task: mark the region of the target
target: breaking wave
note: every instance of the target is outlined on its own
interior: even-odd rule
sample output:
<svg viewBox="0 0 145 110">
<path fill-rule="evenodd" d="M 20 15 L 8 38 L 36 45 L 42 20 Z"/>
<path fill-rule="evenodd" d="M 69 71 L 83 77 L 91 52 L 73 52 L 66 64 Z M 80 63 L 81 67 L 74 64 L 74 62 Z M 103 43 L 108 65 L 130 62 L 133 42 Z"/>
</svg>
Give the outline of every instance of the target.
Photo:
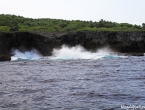
<svg viewBox="0 0 145 110">
<path fill-rule="evenodd" d="M 74 59 L 94 59 L 109 58 L 117 58 L 122 56 L 115 55 L 112 50 L 108 47 L 102 48 L 98 50 L 94 53 L 87 51 L 81 46 L 77 45 L 79 46 L 71 47 L 69 47 L 65 45 L 63 45 L 61 49 L 54 49 L 52 53 L 53 55 L 49 58 L 52 59 L 61 59 L 65 60 Z"/>
<path fill-rule="evenodd" d="M 36 60 L 41 58 L 43 56 L 35 49 L 30 50 L 32 51 L 20 52 L 19 50 L 16 49 L 12 50 L 13 57 L 12 55 L 11 60 L 11 61 L 20 60 Z"/>
<path fill-rule="evenodd" d="M 119 56 L 112 51 L 109 47 L 102 48 L 98 50 L 95 52 L 91 52 L 86 50 L 81 46 L 80 45 L 73 47 L 69 47 L 65 45 L 64 45 L 59 49 L 53 49 L 52 56 L 43 57 L 36 49 L 31 49 L 33 50 L 29 51 L 22 52 L 17 49 L 13 49 L 12 52 L 13 56 L 11 57 L 11 61 L 24 60 L 43 60 L 47 59 L 54 60 L 65 60 L 82 59 L 95 59 L 93 60 L 101 59 L 105 59 L 116 58 L 125 57 L 123 56 Z"/>
</svg>

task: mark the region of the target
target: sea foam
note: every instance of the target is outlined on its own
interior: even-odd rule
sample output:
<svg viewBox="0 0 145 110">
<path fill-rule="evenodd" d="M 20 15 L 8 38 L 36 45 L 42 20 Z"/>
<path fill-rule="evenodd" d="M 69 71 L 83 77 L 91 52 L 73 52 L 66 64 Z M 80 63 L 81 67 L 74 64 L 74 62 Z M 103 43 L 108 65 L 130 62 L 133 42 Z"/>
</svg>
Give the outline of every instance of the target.
<svg viewBox="0 0 145 110">
<path fill-rule="evenodd" d="M 20 60 L 36 60 L 41 58 L 43 56 L 35 49 L 33 49 L 29 51 L 22 52 L 18 51 L 20 50 L 14 49 L 12 51 L 13 56 L 11 57 L 11 61 Z"/>
<path fill-rule="evenodd" d="M 63 46 L 59 49 L 55 49 L 55 47 L 52 52 L 52 56 L 43 57 L 36 49 L 33 49 L 29 51 L 22 52 L 17 49 L 13 49 L 12 52 L 13 56 L 11 57 L 11 61 L 22 60 L 41 60 L 39 59 L 43 60 L 47 59 L 54 60 L 66 60 L 83 59 L 95 59 L 93 60 L 102 59 L 108 59 L 122 57 L 124 56 L 119 56 L 115 54 L 114 53 L 109 47 L 99 48 L 101 49 L 96 50 L 96 52 L 91 52 L 86 50 L 86 49 L 79 45 L 73 47 L 69 47 L 65 45 L 61 45 Z"/>
<path fill-rule="evenodd" d="M 65 45 L 63 45 L 61 49 L 53 49 L 52 55 L 53 54 L 50 58 L 51 59 L 62 59 L 66 60 L 77 59 L 94 59 L 109 58 L 115 58 L 119 57 L 119 56 L 111 54 L 114 52 L 108 47 L 105 47 L 100 49 L 95 52 L 91 52 L 86 50 L 81 46 L 80 45 L 73 47 L 69 47 Z"/>
</svg>

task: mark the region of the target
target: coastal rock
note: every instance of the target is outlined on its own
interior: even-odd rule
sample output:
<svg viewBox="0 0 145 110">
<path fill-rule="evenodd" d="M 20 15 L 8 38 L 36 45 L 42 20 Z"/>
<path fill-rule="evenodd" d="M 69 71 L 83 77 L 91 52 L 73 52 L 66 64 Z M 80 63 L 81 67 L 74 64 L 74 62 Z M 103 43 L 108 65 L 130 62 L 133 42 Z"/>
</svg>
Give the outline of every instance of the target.
<svg viewBox="0 0 145 110">
<path fill-rule="evenodd" d="M 0 61 L 10 61 L 11 60 L 11 56 L 4 55 L 0 55 Z"/>
<path fill-rule="evenodd" d="M 4 32 L 0 32 L 0 55 L 11 55 L 11 51 L 13 48 L 23 52 L 24 51 L 30 50 L 34 48 L 38 50 L 43 56 L 49 56 L 52 54 L 53 48 L 61 48 L 62 45 L 65 44 L 69 46 L 73 46 L 80 45 L 84 47 L 86 49 L 90 51 L 95 51 L 98 49 L 106 46 L 110 48 L 116 52 L 127 53 L 136 53 L 132 55 L 142 56 L 145 51 L 145 32 L 110 32 L 88 31 L 78 32 L 60 33 L 40 32 L 36 31 L 38 32 L 10 32 L 8 33 Z"/>
<path fill-rule="evenodd" d="M 144 56 L 145 54 L 143 53 L 136 53 L 138 52 L 134 53 L 125 53 L 115 52 L 116 55 L 123 56 Z"/>
<path fill-rule="evenodd" d="M 64 36 L 63 35 L 62 42 L 68 45 L 74 46 L 75 45 L 81 45 L 87 49 L 90 50 L 94 51 L 99 48 L 108 46 L 112 49 L 117 52 L 130 53 L 144 53 L 145 51 L 145 32 L 103 32 L 87 31 L 83 31 L 85 32 L 70 33 Z"/>
</svg>

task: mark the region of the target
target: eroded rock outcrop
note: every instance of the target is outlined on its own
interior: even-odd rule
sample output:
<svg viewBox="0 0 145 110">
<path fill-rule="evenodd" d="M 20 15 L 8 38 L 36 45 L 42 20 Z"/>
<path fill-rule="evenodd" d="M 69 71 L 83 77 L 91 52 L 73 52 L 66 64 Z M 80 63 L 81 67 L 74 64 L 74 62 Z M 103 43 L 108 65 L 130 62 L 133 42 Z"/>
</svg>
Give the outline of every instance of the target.
<svg viewBox="0 0 145 110">
<path fill-rule="evenodd" d="M 10 61 L 11 60 L 11 56 L 4 55 L 0 55 L 0 61 Z"/>
<path fill-rule="evenodd" d="M 0 33 L 0 55 L 11 55 L 11 50 L 14 48 L 19 50 L 23 52 L 24 51 L 30 50 L 34 48 L 40 51 L 41 54 L 45 56 L 50 55 L 51 55 L 51 52 L 53 48 L 56 48 L 61 46 L 61 41 L 56 39 L 56 38 L 51 35 L 53 34 L 50 34 L 47 36 L 40 35 L 35 33 L 25 32 L 16 32 L 12 33 Z"/>
<path fill-rule="evenodd" d="M 136 55 L 136 53 L 140 53 L 139 55 L 142 55 L 142 53 L 145 53 L 145 32 L 99 32 L 85 31 L 83 32 L 61 33 L 56 33 L 36 32 L 15 32 L 7 33 L 1 32 L 0 35 L 0 55 L 11 55 L 11 50 L 14 48 L 18 49 L 21 51 L 25 51 L 30 50 L 34 48 L 38 50 L 42 55 L 47 56 L 51 55 L 53 48 L 59 48 L 62 46 L 60 45 L 66 44 L 70 46 L 81 45 L 87 49 L 88 50 L 94 51 L 99 48 L 102 47 L 108 46 L 117 52 L 128 53 L 135 53 L 134 55 Z"/>
<path fill-rule="evenodd" d="M 110 46 L 113 49 L 118 52 L 129 53 L 144 53 L 145 51 L 145 32 L 95 32 L 88 31 L 84 32 L 81 32 L 68 34 L 66 35 L 62 38 L 62 42 L 67 44 L 70 45 L 74 45 L 79 44 L 83 46 L 87 49 L 92 50 L 96 50 L 98 48 L 106 46 Z"/>
</svg>

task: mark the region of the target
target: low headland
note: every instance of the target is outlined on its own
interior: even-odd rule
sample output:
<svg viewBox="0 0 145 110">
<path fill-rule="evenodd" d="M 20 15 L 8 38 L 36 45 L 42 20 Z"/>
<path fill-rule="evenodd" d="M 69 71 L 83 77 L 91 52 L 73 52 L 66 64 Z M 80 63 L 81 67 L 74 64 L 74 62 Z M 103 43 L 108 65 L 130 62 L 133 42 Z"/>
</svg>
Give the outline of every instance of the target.
<svg viewBox="0 0 145 110">
<path fill-rule="evenodd" d="M 123 53 L 127 55 L 135 55 L 140 56 L 144 55 L 145 51 L 145 25 L 143 22 L 142 26 L 138 25 L 134 25 L 126 23 L 118 23 L 107 21 L 106 21 L 102 19 L 98 22 L 86 21 L 78 21 L 80 20 L 72 21 L 65 20 L 51 19 L 37 19 L 25 18 L 20 16 L 10 15 L 0 15 L 0 60 L 10 60 L 10 56 L 12 56 L 12 52 L 11 51 L 13 48 L 18 49 L 21 51 L 25 51 L 30 50 L 34 48 L 38 50 L 43 56 L 50 56 L 53 50 L 53 48 L 59 48 L 64 44 L 71 46 L 81 45 L 82 46 L 86 49 L 90 51 L 95 51 L 100 48 L 102 47 L 109 46 L 113 51 Z"/>
</svg>

